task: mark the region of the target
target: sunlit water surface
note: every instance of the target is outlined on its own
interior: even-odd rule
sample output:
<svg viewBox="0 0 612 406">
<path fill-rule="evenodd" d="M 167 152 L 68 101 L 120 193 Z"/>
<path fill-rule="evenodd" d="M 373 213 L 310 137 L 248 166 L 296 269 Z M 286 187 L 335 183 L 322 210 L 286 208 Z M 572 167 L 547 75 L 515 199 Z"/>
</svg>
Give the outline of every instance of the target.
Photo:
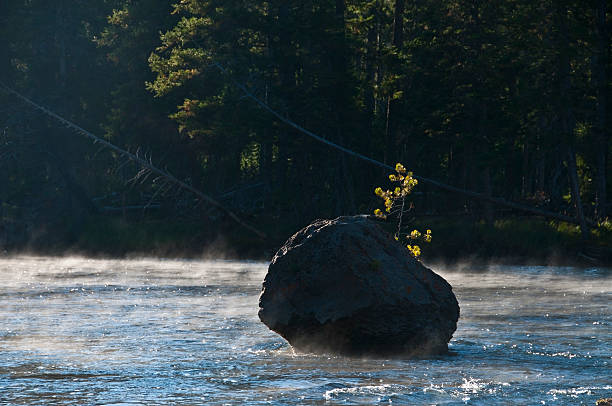
<svg viewBox="0 0 612 406">
<path fill-rule="evenodd" d="M 461 306 L 461 319 L 450 346 L 453 355 L 414 360 L 360 359 L 294 353 L 284 340 L 266 328 L 257 318 L 258 296 L 267 267 L 266 263 L 216 261 L 59 259 L 35 257 L 0 259 L 0 404 L 93 404 L 97 405 L 204 404 L 402 404 L 475 405 L 514 404 L 594 405 L 598 398 L 612 395 L 612 271 L 604 269 L 583 269 L 548 267 L 489 267 L 485 269 L 462 268 L 461 272 L 433 267 L 452 284 Z"/>
</svg>

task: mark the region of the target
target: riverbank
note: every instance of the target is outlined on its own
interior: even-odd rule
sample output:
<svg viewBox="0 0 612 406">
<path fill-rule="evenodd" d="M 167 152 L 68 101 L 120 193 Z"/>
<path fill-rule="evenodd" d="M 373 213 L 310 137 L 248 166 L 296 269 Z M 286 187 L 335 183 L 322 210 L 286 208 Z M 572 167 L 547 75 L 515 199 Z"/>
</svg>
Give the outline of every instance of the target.
<svg viewBox="0 0 612 406">
<path fill-rule="evenodd" d="M 510 264 L 543 265 L 612 266 L 612 225 L 608 223 L 591 231 L 589 239 L 583 240 L 578 226 L 565 223 L 537 218 L 511 217 L 488 222 L 468 219 L 452 220 L 441 218 L 424 219 L 415 222 L 415 228 L 422 229 L 426 226 L 434 231 L 434 237 L 430 245 L 425 248 L 427 259 L 430 255 L 435 259 L 450 263 L 461 261 L 477 263 L 493 262 Z"/>
<path fill-rule="evenodd" d="M 144 220 L 127 220 L 119 218 L 93 217 L 69 232 L 54 234 L 50 232 L 26 243 L 7 249 L 6 253 L 29 253 L 49 255 L 80 255 L 92 257 L 126 257 L 211 258 L 269 260 L 288 237 L 301 227 L 278 223 L 257 224 L 268 235 L 265 240 L 230 223 L 209 224 L 190 221 Z M 612 225 L 608 224 L 591 231 L 591 239 L 584 241 L 577 226 L 534 218 L 511 217 L 488 222 L 464 218 L 428 217 L 413 221 L 408 227 L 421 230 L 432 229 L 433 239 L 430 244 L 422 244 L 422 259 L 426 262 L 432 262 L 452 264 L 457 262 L 483 264 L 490 262 L 509 264 L 548 265 L 612 266 Z"/>
</svg>

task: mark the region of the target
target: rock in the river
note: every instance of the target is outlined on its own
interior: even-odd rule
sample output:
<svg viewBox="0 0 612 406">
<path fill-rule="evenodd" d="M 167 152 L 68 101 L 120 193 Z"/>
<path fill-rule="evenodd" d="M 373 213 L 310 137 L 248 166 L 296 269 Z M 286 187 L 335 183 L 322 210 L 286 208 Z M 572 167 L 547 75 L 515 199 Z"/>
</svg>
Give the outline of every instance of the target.
<svg viewBox="0 0 612 406">
<path fill-rule="evenodd" d="M 456 329 L 460 308 L 450 285 L 441 277 L 410 256 L 407 250 L 368 216 L 348 216 L 330 220 L 318 220 L 292 236 L 274 256 L 264 281 L 259 303 L 259 317 L 269 328 L 282 336 L 296 349 L 305 351 L 330 352 L 351 355 L 419 355 L 446 352 L 448 343 Z"/>
</svg>

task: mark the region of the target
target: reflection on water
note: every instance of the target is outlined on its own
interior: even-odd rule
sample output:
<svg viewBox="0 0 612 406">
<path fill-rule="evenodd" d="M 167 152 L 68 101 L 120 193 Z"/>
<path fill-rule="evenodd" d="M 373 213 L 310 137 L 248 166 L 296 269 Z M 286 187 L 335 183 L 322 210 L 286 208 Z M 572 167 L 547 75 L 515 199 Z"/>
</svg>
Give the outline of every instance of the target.
<svg viewBox="0 0 612 406">
<path fill-rule="evenodd" d="M 281 338 L 267 329 L 257 318 L 257 301 L 267 264 L 250 262 L 138 260 L 126 261 L 25 257 L 0 260 L 0 404 L 94 404 L 98 405 L 201 404 L 367 404 L 378 403 L 460 405 L 517 404 L 593 405 L 598 398 L 612 395 L 611 365 L 612 361 L 612 274 L 611 270 L 546 267 L 493 267 L 457 272 L 436 268 L 453 286 L 461 306 L 461 319 L 451 345 L 452 355 L 418 360 L 356 359 L 295 353 Z"/>
</svg>

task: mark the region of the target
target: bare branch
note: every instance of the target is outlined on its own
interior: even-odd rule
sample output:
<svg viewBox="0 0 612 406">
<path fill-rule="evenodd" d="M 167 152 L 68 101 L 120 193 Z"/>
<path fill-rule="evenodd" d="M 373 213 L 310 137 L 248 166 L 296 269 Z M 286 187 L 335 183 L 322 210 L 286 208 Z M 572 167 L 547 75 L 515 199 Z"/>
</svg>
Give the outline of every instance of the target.
<svg viewBox="0 0 612 406">
<path fill-rule="evenodd" d="M 262 238 L 266 237 L 265 233 L 258 230 L 243 221 L 233 212 L 213 198 L 180 180 L 168 172 L 160 169 L 155 166 L 150 162 L 117 146 L 104 139 L 99 137 L 77 125 L 72 122 L 67 120 L 50 110 L 34 102 L 11 88 L 0 82 L 0 87 L 4 88 L 7 92 L 16 96 L 23 101 L 63 124 L 69 129 L 103 145 L 112 150 L 134 161 L 144 168 L 148 169 L 151 173 L 155 173 L 167 179 L 168 181 L 177 185 L 184 189 L 188 190 L 211 205 L 215 206 L 228 215 L 232 220 L 251 231 Z"/>
</svg>

